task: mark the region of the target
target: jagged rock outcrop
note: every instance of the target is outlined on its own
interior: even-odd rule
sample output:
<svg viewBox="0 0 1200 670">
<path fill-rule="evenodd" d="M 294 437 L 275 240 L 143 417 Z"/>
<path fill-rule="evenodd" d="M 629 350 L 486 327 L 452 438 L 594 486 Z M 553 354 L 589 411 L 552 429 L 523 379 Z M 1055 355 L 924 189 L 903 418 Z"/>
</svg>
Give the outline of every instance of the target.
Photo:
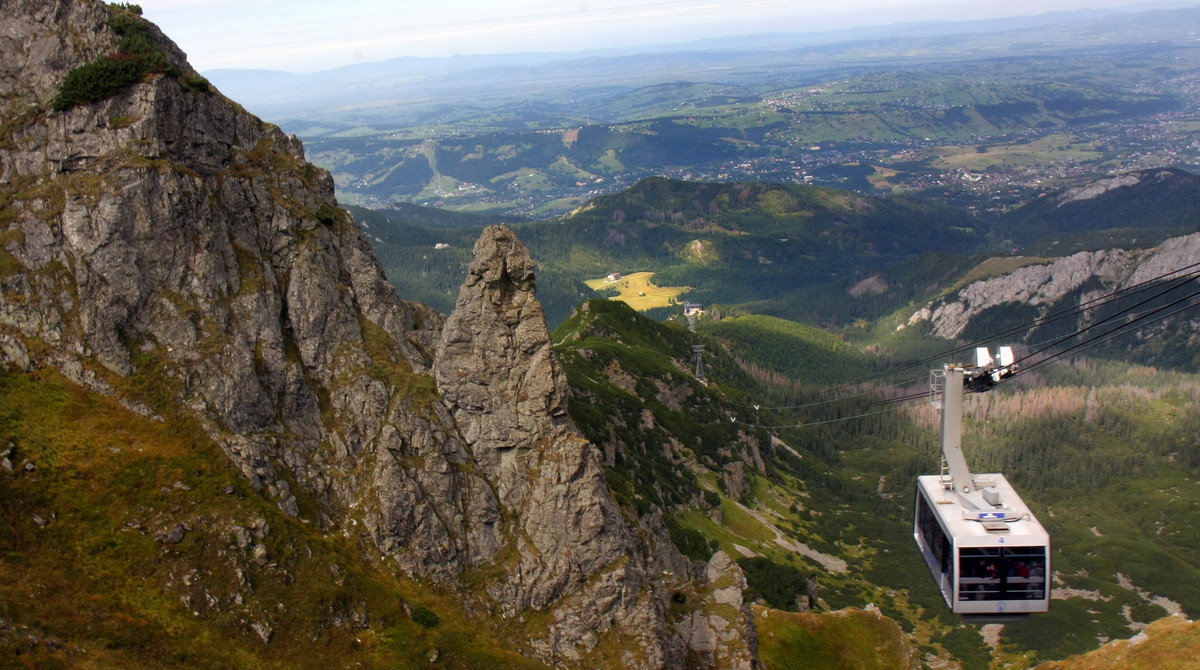
<svg viewBox="0 0 1200 670">
<path fill-rule="evenodd" d="M 35 112 L 6 117 L 10 143 L 0 155 L 0 173 L 13 187 L 6 211 L 0 318 L 10 346 L 98 390 L 108 390 L 132 376 L 153 377 L 157 386 L 140 397 L 122 393 L 132 407 L 153 411 L 179 403 L 192 407 L 253 484 L 269 490 L 285 512 L 297 513 L 289 479 L 334 508 L 379 495 L 370 490 L 389 478 L 415 489 L 394 467 L 384 425 L 405 426 L 411 434 L 438 434 L 447 417 L 416 418 L 416 394 L 401 398 L 382 367 L 417 375 L 429 365 L 417 324 L 436 329 L 440 319 L 425 307 L 398 302 L 363 234 L 334 205 L 330 175 L 305 163 L 299 141 L 254 118 L 215 93 L 191 91 L 174 78 L 157 75 L 102 102 L 50 113 L 43 107 L 55 93 L 52 76 L 20 78 L 35 85 L 17 93 Z M 94 35 L 98 48 L 59 48 L 46 67 L 57 75 L 112 43 L 102 2 L 20 2 L 16 12 L 27 19 L 25 41 L 5 40 L 4 63 L 20 62 L 22 50 L 49 51 L 45 43 Z M 433 439 L 413 439 L 451 454 L 455 447 Z M 444 532 L 433 531 L 424 544 L 446 546 Z M 169 58 L 182 58 L 168 40 L 159 37 Z M 432 517 L 422 504 L 411 515 Z"/>
<path fill-rule="evenodd" d="M 566 415 L 566 382 L 551 350 L 545 319 L 534 293 L 533 261 L 511 231 L 494 227 L 481 238 L 457 307 L 449 318 L 397 298 L 362 231 L 336 206 L 330 174 L 305 163 L 301 144 L 206 87 L 187 83 L 194 74 L 180 51 L 150 24 L 144 24 L 175 71 L 154 73 L 100 101 L 56 111 L 49 106 L 67 72 L 111 52 L 118 41 L 109 20 L 123 8 L 89 0 L 16 0 L 8 2 L 0 42 L 0 302 L 0 364 L 27 370 L 48 367 L 145 415 L 183 413 L 196 417 L 248 480 L 290 515 L 310 514 L 323 529 L 369 538 L 377 554 L 401 570 L 451 586 L 468 570 L 484 574 L 481 593 L 464 588 L 463 599 L 497 616 L 514 617 L 531 610 L 550 612 L 548 627 L 514 646 L 551 663 L 583 662 L 609 639 L 626 667 L 678 666 L 688 649 L 664 619 L 669 588 L 660 577 L 665 565 L 684 564 L 659 525 L 627 522 L 606 488 L 598 449 L 580 437 Z M 733 638 L 720 641 L 727 653 L 753 659 L 753 648 Z"/>
<path fill-rule="evenodd" d="M 1200 233 L 1168 240 L 1155 249 L 1144 251 L 1111 249 L 1073 254 L 1050 263 L 1029 265 L 1003 275 L 971 283 L 952 296 L 927 305 L 913 314 L 905 325 L 911 326 L 926 321 L 930 322 L 933 335 L 949 339 L 958 337 L 974 317 L 989 309 L 1013 303 L 1026 304 L 1042 308 L 1043 312 L 1069 295 L 1090 286 L 1097 287 L 1081 292 L 1080 303 L 1084 303 L 1112 292 L 1140 284 L 1188 267 L 1200 260 Z M 1086 321 L 1081 321 L 1080 327 L 1086 326 Z"/>
<path fill-rule="evenodd" d="M 600 452 L 576 432 L 565 412 L 568 395 L 566 378 L 554 356 L 542 308 L 535 295 L 534 263 L 526 247 L 504 226 L 492 226 L 481 235 L 454 310 L 445 325 L 433 369 L 438 388 L 473 459 L 488 480 L 505 514 L 488 517 L 477 535 L 477 560 L 491 560 L 508 542 L 515 546 L 517 557 L 489 590 L 505 616 L 515 616 L 526 608 L 543 609 L 569 593 L 573 596 L 552 608 L 558 623 L 541 651 L 545 657 L 577 661 L 595 642 L 595 636 L 618 628 L 637 639 L 651 665 L 666 662 L 660 640 L 665 634 L 643 568 L 640 546 L 605 486 Z"/>
<path fill-rule="evenodd" d="M 742 595 L 747 583 L 740 570 L 726 552 L 717 552 L 710 560 L 705 570 L 705 588 L 710 601 L 704 608 L 694 611 L 681 627 L 684 638 L 705 664 L 717 667 L 748 670 L 756 666 L 757 635 L 748 623 L 754 617 L 749 605 L 745 602 Z M 730 644 L 740 638 L 745 645 Z M 752 635 L 745 635 L 748 629 Z"/>
<path fill-rule="evenodd" d="M 1142 181 L 1143 176 L 1139 173 L 1130 173 L 1096 181 L 1088 184 L 1066 190 L 1057 197 L 1057 202 L 1059 207 L 1075 202 L 1096 198 L 1113 190 L 1136 185 Z"/>
</svg>

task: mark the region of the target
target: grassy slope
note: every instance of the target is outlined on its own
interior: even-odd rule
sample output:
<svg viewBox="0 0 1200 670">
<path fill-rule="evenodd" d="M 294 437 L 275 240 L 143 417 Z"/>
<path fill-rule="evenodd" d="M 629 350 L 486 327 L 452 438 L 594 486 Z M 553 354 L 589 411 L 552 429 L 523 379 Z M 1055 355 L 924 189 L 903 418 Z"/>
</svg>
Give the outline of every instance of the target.
<svg viewBox="0 0 1200 670">
<path fill-rule="evenodd" d="M 769 670 L 844 668 L 891 670 L 921 667 L 919 653 L 895 622 L 874 612 L 866 612 L 853 608 L 828 614 L 784 612 L 763 607 L 754 607 L 760 638 L 760 661 Z"/>
<path fill-rule="evenodd" d="M 35 374 L 0 373 L 0 449 L 11 442 L 14 473 L 0 470 L 0 636 L 0 665 L 110 667 L 332 667 L 352 663 L 366 667 L 422 666 L 435 649 L 446 666 L 534 667 L 530 662 L 506 650 L 512 635 L 465 619 L 457 598 L 392 574 L 369 559 L 355 537 L 324 533 L 303 518 L 311 516 L 311 505 L 301 501 L 301 520 L 287 517 L 247 484 L 221 451 L 194 423 L 171 416 L 160 422 L 142 417 L 43 370 Z M 428 630 L 410 620 L 409 611 L 424 605 L 440 616 L 440 624 Z M 268 531 L 241 550 L 234 541 L 233 528 L 263 528 Z M 258 542 L 266 548 L 266 563 L 256 563 L 251 548 Z M 187 529 L 179 543 L 165 537 L 181 523 Z M 269 644 L 264 644 L 254 624 L 270 626 Z"/>
<path fill-rule="evenodd" d="M 675 326 L 662 325 L 638 316 L 623 304 L 596 300 L 554 332 L 556 341 L 577 398 L 570 406 L 577 424 L 599 444 L 609 440 L 610 423 L 625 446 L 624 455 L 610 471 L 610 481 L 625 502 L 650 501 L 663 505 L 677 543 L 692 557 L 706 559 L 716 545 L 736 558 L 754 555 L 816 577 L 822 609 L 828 610 L 880 601 L 891 615 L 903 620 L 906 610 L 914 621 L 930 619 L 918 611 L 938 607 L 939 600 L 917 555 L 910 550 L 911 533 L 905 509 L 877 496 L 875 478 L 865 481 L 837 465 L 838 449 L 828 449 L 822 435 L 798 435 L 793 444 L 801 458 L 763 446 L 769 465 L 766 475 L 751 475 L 752 490 L 744 501 L 731 500 L 717 480 L 729 455 L 706 449 L 706 432 L 729 425 L 720 413 L 709 423 L 709 401 L 693 402 L 684 415 L 671 414 L 663 407 L 616 388 L 606 379 L 614 361 L 633 376 L 636 389 L 656 389 L 639 380 L 667 379 L 666 373 L 680 374 L 670 360 L 685 361 L 692 341 L 706 341 Z M 727 408 L 746 392 L 762 392 L 720 347 L 709 342 L 706 364 L 711 383 L 707 388 L 696 386 L 696 400 L 715 397 Z M 663 446 L 672 442 L 686 446 L 696 479 L 681 483 L 661 474 Z M 911 468 L 912 457 L 902 443 L 894 441 L 872 452 L 875 466 L 891 471 Z M 954 626 L 935 620 L 921 624 L 926 632 L 923 653 L 952 657 L 944 638 L 955 633 Z M 716 503 L 717 512 L 688 502 L 699 491 Z M 653 409 L 655 429 L 647 432 L 640 413 L 645 406 Z M 770 570 L 750 574 L 752 589 L 777 591 L 773 584 L 755 584 L 755 574 L 770 575 Z M 956 647 L 954 654 L 980 653 L 968 644 Z M 845 560 L 845 567 L 831 572 L 826 566 Z M 783 602 L 792 602 L 797 594 L 778 594 Z M 688 543 L 697 533 L 702 541 Z M 683 495 L 663 496 L 673 490 Z"/>
<path fill-rule="evenodd" d="M 1037 666 L 1039 670 L 1106 670 L 1112 668 L 1121 668 L 1125 670 L 1188 670 L 1197 666 L 1197 654 L 1200 649 L 1200 623 L 1172 617 L 1154 623 L 1135 639 L 1114 641 L 1095 651 L 1063 661 L 1048 662 Z"/>
<path fill-rule="evenodd" d="M 591 289 L 598 292 L 607 289 L 615 290 L 619 292 L 615 299 L 625 302 L 636 310 L 641 311 L 670 306 L 676 302 L 680 295 L 687 291 L 689 287 L 656 286 L 653 282 L 654 272 L 636 272 L 623 277 L 612 283 L 606 278 L 591 279 L 584 283 Z"/>
</svg>

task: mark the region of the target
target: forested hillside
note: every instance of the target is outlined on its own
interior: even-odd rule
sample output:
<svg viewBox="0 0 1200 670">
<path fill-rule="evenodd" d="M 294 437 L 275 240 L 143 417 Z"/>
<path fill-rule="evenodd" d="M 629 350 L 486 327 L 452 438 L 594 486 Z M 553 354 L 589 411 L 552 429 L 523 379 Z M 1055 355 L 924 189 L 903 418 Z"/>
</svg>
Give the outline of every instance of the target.
<svg viewBox="0 0 1200 670">
<path fill-rule="evenodd" d="M 678 300 L 721 306 L 725 313 L 757 313 L 832 329 L 851 339 L 864 337 L 862 327 L 904 307 L 938 296 L 965 278 L 999 274 L 1019 266 L 1084 250 L 1151 248 L 1170 236 L 1200 230 L 1195 203 L 1200 201 L 1200 183 L 1188 172 L 1161 170 L 1135 173 L 1035 201 L 1003 218 L 975 217 L 957 209 L 901 197 L 868 197 L 850 191 L 810 186 L 753 183 L 723 184 L 647 179 L 621 193 L 595 198 L 566 216 L 542 221 L 510 221 L 539 262 L 539 293 L 552 326 L 566 319 L 578 303 L 596 294 L 583 283 L 614 273 L 653 272 L 655 285 L 683 288 Z M 351 209 L 373 240 L 389 277 L 403 296 L 424 301 L 443 312 L 451 308 L 457 281 L 480 229 L 495 218 L 410 207 L 396 210 Z M 678 310 L 656 310 L 660 320 Z"/>
<path fill-rule="evenodd" d="M 1163 238 L 1195 231 L 1200 224 L 1200 180 L 1193 174 L 1175 168 L 1133 172 L 1104 179 L 1036 200 L 1003 216 L 997 226 L 1003 234 L 1026 252 L 1064 254 L 1085 249 L 1153 243 Z"/>
<path fill-rule="evenodd" d="M 929 365 L 854 386 L 835 385 L 838 375 L 859 372 L 875 353 L 810 332 L 742 317 L 691 332 L 679 326 L 657 324 L 616 303 L 592 300 L 554 333 L 572 385 L 571 415 L 589 437 L 605 447 L 610 484 L 628 505 L 660 507 L 679 549 L 699 559 L 719 547 L 737 557 L 763 606 L 760 622 L 812 605 L 818 613 L 871 604 L 902 625 L 897 641 L 928 661 L 955 658 L 967 668 L 984 668 L 994 661 L 1023 667 L 1092 650 L 1103 640 L 1126 638 L 1167 613 L 1200 611 L 1200 546 L 1195 546 L 1200 523 L 1200 378 L 1095 358 L 1051 366 L 1004 384 L 990 393 L 968 395 L 965 447 L 975 471 L 1004 471 L 1052 534 L 1055 589 L 1051 612 L 991 630 L 996 646 L 946 610 L 911 539 L 912 481 L 938 469 L 938 416 L 921 392 Z M 765 628 L 777 634 L 763 639 L 764 659 L 782 652 L 798 635 L 842 658 L 834 637 L 841 626 L 864 626 L 868 620 L 850 619 L 803 633 L 789 627 L 807 620 L 783 618 Z M 746 330 L 771 333 L 796 354 L 785 368 L 773 351 L 756 348 Z M 706 384 L 696 380 L 691 345 L 701 344 Z"/>
<path fill-rule="evenodd" d="M 926 252 L 969 254 L 986 248 L 988 234 L 958 210 L 912 200 L 872 198 L 840 190 L 808 186 L 765 184 L 704 184 L 650 178 L 619 194 L 599 198 L 560 219 L 512 224 L 540 262 L 539 292 L 552 325 L 561 322 L 590 291 L 581 282 L 615 272 L 654 271 L 657 285 L 688 286 L 687 299 L 707 303 L 735 304 L 751 300 L 764 301 L 804 288 L 873 274 L 881 268 Z M 446 306 L 454 262 L 470 244 L 477 229 L 443 230 L 414 227 L 397 214 L 354 209 L 375 242 L 390 278 L 403 295 L 430 297 L 435 308 Z M 797 320 L 808 318 L 812 305 L 794 297 L 780 303 L 772 313 Z M 449 244 L 451 254 L 435 249 L 438 244 Z M 870 302 L 875 292 L 868 291 L 864 300 Z"/>
</svg>

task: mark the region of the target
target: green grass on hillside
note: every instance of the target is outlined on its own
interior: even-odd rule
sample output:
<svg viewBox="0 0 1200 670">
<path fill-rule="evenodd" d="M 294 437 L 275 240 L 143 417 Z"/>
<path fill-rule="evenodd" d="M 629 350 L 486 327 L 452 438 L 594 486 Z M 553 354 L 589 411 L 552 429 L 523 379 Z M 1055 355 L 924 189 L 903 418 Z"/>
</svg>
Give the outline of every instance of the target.
<svg viewBox="0 0 1200 670">
<path fill-rule="evenodd" d="M 842 341 L 825 330 L 763 315 L 744 315 L 701 324 L 701 331 L 726 343 L 734 355 L 750 364 L 769 371 L 780 373 L 794 381 L 810 385 L 827 385 L 865 375 L 867 360 L 857 348 Z"/>
<path fill-rule="evenodd" d="M 242 668 L 423 667 L 435 649 L 447 667 L 539 667 L 506 649 L 511 635 L 467 619 L 458 598 L 386 572 L 384 565 L 362 559 L 372 551 L 354 536 L 322 532 L 310 518 L 289 518 L 250 485 L 195 422 L 169 417 L 158 421 L 129 412 L 111 399 L 87 392 L 46 369 L 28 375 L 0 371 L 0 450 L 12 445 L 13 472 L 0 471 L 0 657 L 18 666 L 45 667 Z M 429 630 L 414 622 L 408 613 L 421 605 L 436 613 L 441 623 Z M 233 531 L 239 526 L 254 535 L 250 548 L 238 548 Z M 267 549 L 265 563 L 255 562 L 252 549 L 259 542 Z M 302 517 L 312 510 L 311 501 L 301 501 Z"/>
<path fill-rule="evenodd" d="M 1121 668 L 1125 670 L 1190 670 L 1196 667 L 1197 653 L 1200 648 L 1200 624 L 1177 616 L 1157 621 L 1149 626 L 1137 642 L 1120 640 L 1111 642 L 1100 649 L 1065 661 L 1048 662 L 1037 666 L 1038 670 L 1106 670 L 1112 668 Z"/>
<path fill-rule="evenodd" d="M 767 670 L 793 670 L 839 668 L 894 670 L 922 667 L 920 654 L 895 622 L 876 613 L 853 609 L 832 613 L 794 613 L 756 606 L 754 610 L 759 633 L 761 662 Z"/>
<path fill-rule="evenodd" d="M 613 299 L 622 301 L 639 311 L 671 306 L 677 302 L 680 296 L 690 289 L 690 287 L 657 286 L 653 281 L 654 272 L 636 272 L 623 276 L 615 281 L 610 281 L 606 278 L 588 280 L 584 283 L 595 292 L 614 288 L 619 294 Z"/>
</svg>

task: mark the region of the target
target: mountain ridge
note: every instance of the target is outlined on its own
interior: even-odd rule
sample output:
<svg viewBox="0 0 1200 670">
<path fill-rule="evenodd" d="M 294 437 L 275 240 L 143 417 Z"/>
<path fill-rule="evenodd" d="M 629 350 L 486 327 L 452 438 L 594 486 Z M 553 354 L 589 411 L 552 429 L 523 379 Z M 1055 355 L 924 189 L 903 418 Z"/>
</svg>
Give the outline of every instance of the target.
<svg viewBox="0 0 1200 670">
<path fill-rule="evenodd" d="M 1195 202 L 1200 192 L 1195 175 L 1176 169 L 1152 169 L 1123 174 L 1097 182 L 1120 188 L 1082 187 L 1076 192 L 1094 192 L 1094 197 L 1063 202 L 1061 193 L 1050 193 L 1000 218 L 973 217 L 949 207 L 897 196 L 870 196 L 823 186 L 736 182 L 731 184 L 648 178 L 620 192 L 595 198 L 563 217 L 542 221 L 511 222 L 542 265 L 540 292 L 551 324 L 562 323 L 578 303 L 595 294 L 582 283 L 615 272 L 653 271 L 655 285 L 690 287 L 679 299 L 828 326 L 878 319 L 910 302 L 930 300 L 959 275 L 991 256 L 996 264 L 1011 264 L 1014 257 L 1052 258 L 1116 247 L 1139 250 L 1196 230 Z M 394 284 L 446 310 L 452 303 L 450 268 L 466 261 L 464 251 L 472 234 L 491 219 L 407 205 L 397 210 L 353 210 L 368 230 Z"/>
<path fill-rule="evenodd" d="M 1099 305 L 1107 296 L 1184 278 L 1194 270 L 1196 259 L 1200 257 L 1200 232 L 1168 239 L 1154 248 L 1142 250 L 1110 249 L 1078 253 L 1050 262 L 1032 262 L 1005 274 L 972 282 L 953 293 L 933 300 L 914 312 L 899 328 L 928 324 L 932 334 L 946 340 L 973 339 L 971 335 L 984 331 L 997 332 L 1002 329 L 993 319 L 1004 310 L 1012 311 L 1013 327 L 1030 321 L 1026 333 L 1012 333 L 1013 339 L 1028 340 L 1036 334 L 1045 336 L 1042 323 L 1037 321 L 1067 309 L 1092 306 L 1064 325 L 1052 327 L 1054 332 L 1084 330 L 1104 313 Z M 1190 359 L 1194 344 L 1186 337 L 1178 354 L 1184 362 Z M 1168 328 L 1178 321 L 1178 328 L 1188 331 L 1185 317 L 1164 324 Z M 1016 307 L 1033 308 L 1031 315 Z M 981 329 L 977 324 L 986 320 L 987 326 Z"/>
<path fill-rule="evenodd" d="M 331 175 L 305 162 L 301 142 L 251 115 L 207 86 L 195 85 L 181 51 L 128 6 L 81 0 L 17 0 L 13 37 L 0 45 L 5 70 L 4 126 L 11 131 L 0 152 L 0 173 L 5 174 L 0 259 L 0 364 L 33 378 L 47 368 L 154 421 L 195 420 L 258 495 L 296 524 L 296 536 L 339 534 L 361 538 L 360 550 L 388 569 L 458 592 L 460 606 L 500 620 L 533 617 L 523 632 L 507 640 L 510 649 L 542 662 L 659 667 L 694 651 L 705 666 L 727 661 L 746 668 L 754 663 L 752 617 L 744 616 L 714 643 L 716 620 L 698 613 L 712 598 L 701 595 L 676 616 L 687 616 L 686 627 L 666 614 L 669 593 L 658 560 L 671 560 L 670 545 L 654 539 L 655 527 L 624 516 L 613 503 L 597 465 L 599 452 L 560 417 L 562 389 L 524 246 L 502 227 L 483 232 L 457 308 L 449 317 L 397 298 L 363 232 L 335 203 Z M 50 104 L 68 73 L 98 76 L 123 31 L 134 29 L 149 40 L 138 45 L 162 65 L 94 99 L 52 110 Z M 263 638 L 293 637 L 285 617 L 244 614 L 240 629 Z M 491 407 L 479 389 L 503 387 L 516 369 L 528 378 L 509 407 Z M 172 522 L 162 541 L 171 543 L 218 521 L 190 517 Z M 209 627 L 251 605 L 234 601 L 231 614 L 196 608 Z M 704 567 L 687 564 L 674 582 L 704 584 Z M 737 566 L 710 564 L 710 581 L 738 580 Z M 268 564 L 276 542 L 262 533 L 254 554 Z M 173 578 L 152 584 L 157 593 L 179 588 Z M 255 578 L 265 588 L 279 578 L 259 570 Z M 15 453 L 34 450 L 14 431 Z M 219 577 L 193 577 L 214 590 Z M 496 441 L 495 434 L 511 430 L 514 442 Z M 491 322 L 470 321 L 482 312 L 498 316 Z M 384 625 L 363 613 L 357 625 Z M 55 474 L 54 462 L 43 460 L 40 472 Z M 479 350 L 500 356 L 480 365 Z"/>
</svg>

